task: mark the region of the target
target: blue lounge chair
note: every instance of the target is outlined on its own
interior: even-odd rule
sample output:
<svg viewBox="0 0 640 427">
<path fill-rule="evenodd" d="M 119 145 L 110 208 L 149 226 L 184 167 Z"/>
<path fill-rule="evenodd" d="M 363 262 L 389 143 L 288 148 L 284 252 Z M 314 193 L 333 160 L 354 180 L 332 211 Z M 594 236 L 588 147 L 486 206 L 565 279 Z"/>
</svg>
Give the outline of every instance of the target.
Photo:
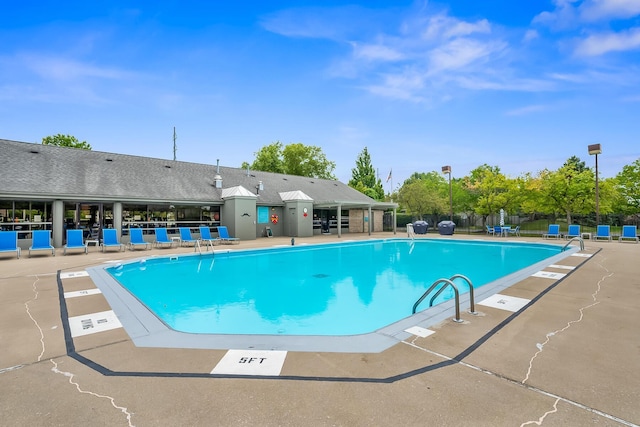
<svg viewBox="0 0 640 427">
<path fill-rule="evenodd" d="M 21 250 L 18 244 L 18 236 L 16 231 L 0 231 L 0 252 L 16 252 L 18 258 L 20 258 Z"/>
<path fill-rule="evenodd" d="M 211 232 L 209 227 L 204 226 L 200 226 L 199 228 L 200 232 L 200 239 L 204 244 L 213 246 L 214 245 L 221 242 L 221 239 L 212 237 Z"/>
<path fill-rule="evenodd" d="M 494 232 L 494 236 L 502 237 L 502 227 L 500 226 L 494 226 L 493 228 Z"/>
<path fill-rule="evenodd" d="M 103 235 L 102 250 L 104 253 L 107 248 L 117 248 L 121 251 L 125 250 L 124 249 L 124 245 L 119 242 L 118 235 L 118 231 L 115 229 L 103 229 Z"/>
<path fill-rule="evenodd" d="M 138 228 L 130 228 L 129 231 L 130 240 L 128 246 L 129 244 L 129 249 L 134 250 L 138 246 L 144 246 L 145 249 L 151 249 L 151 243 L 145 241 L 143 237 L 142 229 Z"/>
<path fill-rule="evenodd" d="M 32 233 L 32 244 L 29 248 L 28 253 L 29 258 L 32 251 L 43 250 L 50 251 L 55 257 L 55 248 L 51 244 L 51 230 L 33 230 Z"/>
<path fill-rule="evenodd" d="M 576 237 L 581 237 L 580 226 L 581 225 L 576 224 L 572 224 L 568 226 L 568 232 L 564 235 L 565 239 L 570 239 Z"/>
<path fill-rule="evenodd" d="M 197 240 L 192 238 L 191 232 L 189 227 L 179 227 L 180 239 L 180 245 L 182 246 L 191 244 L 196 245 Z"/>
<path fill-rule="evenodd" d="M 235 243 L 239 243 L 240 238 L 230 237 L 228 231 L 228 230 L 226 226 L 218 226 L 217 228 L 219 237 L 222 243 L 227 243 L 231 244 Z"/>
<path fill-rule="evenodd" d="M 67 241 L 66 245 L 64 245 L 63 254 L 65 256 L 68 249 L 83 249 L 86 255 L 88 252 L 88 245 L 83 242 L 83 230 L 79 229 L 71 229 L 66 231 L 66 235 Z"/>
<path fill-rule="evenodd" d="M 494 228 L 489 226 L 490 225 L 486 225 L 486 232 L 489 236 L 489 234 L 494 234 Z"/>
<path fill-rule="evenodd" d="M 557 239 L 561 237 L 558 224 L 550 224 L 549 227 L 547 234 L 543 234 L 543 238 L 547 239 L 553 237 Z"/>
<path fill-rule="evenodd" d="M 609 241 L 613 240 L 612 239 L 610 232 L 610 226 L 608 225 L 598 225 L 596 231 L 596 235 L 592 238 L 595 240 L 605 239 L 605 240 Z"/>
<path fill-rule="evenodd" d="M 167 228 L 156 228 L 155 231 L 155 240 L 154 245 L 155 243 L 156 247 L 160 247 L 164 245 L 169 245 L 169 247 L 173 247 L 174 240 L 172 240 L 168 237 L 168 233 Z"/>
<path fill-rule="evenodd" d="M 637 243 L 639 242 L 639 238 L 637 235 L 636 226 L 630 225 L 623 225 L 622 232 L 622 233 L 619 237 L 619 242 L 622 242 L 626 240 L 631 240 Z"/>
</svg>

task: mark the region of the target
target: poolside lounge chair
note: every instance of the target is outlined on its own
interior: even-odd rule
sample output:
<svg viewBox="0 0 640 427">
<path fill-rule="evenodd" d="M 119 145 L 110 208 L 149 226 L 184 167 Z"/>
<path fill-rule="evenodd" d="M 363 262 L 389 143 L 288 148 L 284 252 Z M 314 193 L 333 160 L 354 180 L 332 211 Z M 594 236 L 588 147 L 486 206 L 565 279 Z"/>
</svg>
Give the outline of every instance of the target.
<svg viewBox="0 0 640 427">
<path fill-rule="evenodd" d="M 631 240 L 637 243 L 639 242 L 639 238 L 637 235 L 636 226 L 632 225 L 623 225 L 622 232 L 622 233 L 619 237 L 619 242 L 622 242 L 626 240 Z"/>
<path fill-rule="evenodd" d="M 160 247 L 164 245 L 169 245 L 169 247 L 173 247 L 174 240 L 172 240 L 168 237 L 168 233 L 167 228 L 156 228 L 155 231 L 155 239 L 154 243 L 156 247 Z"/>
<path fill-rule="evenodd" d="M 129 231 L 130 240 L 128 245 L 130 250 L 134 250 L 137 246 L 144 246 L 145 249 L 151 249 L 151 243 L 145 241 L 143 237 L 142 229 L 138 228 L 130 228 Z"/>
<path fill-rule="evenodd" d="M 200 238 L 201 242 L 208 246 L 209 245 L 213 246 L 214 245 L 221 242 L 221 238 L 215 238 L 211 236 L 210 228 L 205 226 L 201 226 L 199 227 L 200 233 Z"/>
<path fill-rule="evenodd" d="M 21 250 L 18 244 L 18 235 L 16 231 L 0 231 L 0 252 L 16 252 L 18 258 L 20 258 Z"/>
<path fill-rule="evenodd" d="M 489 236 L 489 234 L 493 235 L 495 230 L 493 229 L 495 228 L 488 226 L 490 225 L 486 225 L 486 232 Z"/>
<path fill-rule="evenodd" d="M 608 225 L 598 225 L 596 231 L 596 235 L 592 238 L 595 240 L 604 239 L 609 241 L 613 240 L 612 239 L 610 232 L 610 226 Z"/>
<path fill-rule="evenodd" d="M 580 226 L 581 225 L 576 224 L 572 224 L 568 226 L 568 232 L 564 235 L 565 239 L 570 239 L 576 237 L 581 237 Z"/>
<path fill-rule="evenodd" d="M 228 230 L 226 226 L 218 226 L 217 228 L 219 237 L 221 241 L 221 242 L 231 244 L 235 243 L 239 243 L 240 238 L 230 237 L 228 231 Z"/>
<path fill-rule="evenodd" d="M 550 224 L 548 230 L 547 234 L 543 234 L 543 238 L 547 239 L 553 237 L 557 239 L 561 237 L 561 235 L 559 229 L 560 226 L 557 224 Z"/>
<path fill-rule="evenodd" d="M 180 239 L 180 245 L 182 246 L 191 244 L 196 245 L 197 240 L 192 238 L 191 232 L 189 227 L 179 227 Z"/>
<path fill-rule="evenodd" d="M 86 255 L 88 252 L 88 245 L 83 242 L 83 230 L 79 229 L 70 229 L 66 231 L 67 242 L 63 250 L 63 255 L 66 255 L 67 249 L 83 249 Z"/>
<path fill-rule="evenodd" d="M 29 248 L 28 253 L 29 258 L 32 251 L 43 250 L 50 251 L 55 257 L 55 248 L 51 244 L 51 230 L 33 230 L 32 233 L 32 244 Z"/>
<path fill-rule="evenodd" d="M 502 237 L 502 226 L 494 226 L 493 229 L 494 230 L 493 235 L 495 236 Z"/>
<path fill-rule="evenodd" d="M 510 228 L 506 229 L 507 235 L 512 235 L 512 234 L 518 237 L 520 237 L 520 227 L 519 225 L 514 228 Z"/>
<path fill-rule="evenodd" d="M 118 236 L 118 231 L 115 229 L 103 229 L 103 235 L 102 250 L 104 253 L 107 248 L 117 248 L 121 251 L 125 250 L 124 249 L 124 245 L 119 241 Z"/>
</svg>

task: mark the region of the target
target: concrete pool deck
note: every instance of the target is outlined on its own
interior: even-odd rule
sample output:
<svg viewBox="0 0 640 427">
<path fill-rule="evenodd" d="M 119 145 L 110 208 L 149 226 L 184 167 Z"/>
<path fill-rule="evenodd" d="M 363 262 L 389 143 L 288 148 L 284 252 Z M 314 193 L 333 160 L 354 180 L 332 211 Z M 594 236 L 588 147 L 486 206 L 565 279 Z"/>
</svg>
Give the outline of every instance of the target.
<svg viewBox="0 0 640 427">
<path fill-rule="evenodd" d="M 122 327 L 72 337 L 64 323 L 88 313 L 105 313 L 111 310 L 103 295 L 87 291 L 95 287 L 90 278 L 79 273 L 94 265 L 145 256 L 193 252 L 193 248 L 161 249 L 101 253 L 91 248 L 89 254 L 47 256 L 41 253 L 19 259 L 2 253 L 0 262 L 0 410 L 4 425 L 134 425 L 138 426 L 159 425 L 349 425 L 454 425 L 493 426 L 640 425 L 640 334 L 637 329 L 640 318 L 640 244 L 585 241 L 585 251 L 501 291 L 498 304 L 521 298 L 530 303 L 516 312 L 476 303 L 477 317 L 462 311 L 463 324 L 446 320 L 430 328 L 434 333 L 424 337 L 412 335 L 381 353 L 287 352 L 277 373 L 211 374 L 229 353 L 225 350 L 150 348 L 136 347 Z M 289 244 L 290 238 L 266 238 L 243 242 L 232 248 L 250 248 Z M 399 237 L 403 234 L 345 235 L 343 240 Z M 336 235 L 296 239 L 297 244 L 336 241 Z M 57 272 L 61 271 L 61 290 L 81 296 L 60 301 Z M 99 329 L 101 320 L 110 325 L 106 314 L 87 327 Z M 486 238 L 455 234 L 454 239 Z M 543 242 L 540 238 L 520 238 L 512 240 Z M 450 238 L 429 234 L 417 238 Z M 543 241 L 564 245 L 564 241 Z"/>
</svg>

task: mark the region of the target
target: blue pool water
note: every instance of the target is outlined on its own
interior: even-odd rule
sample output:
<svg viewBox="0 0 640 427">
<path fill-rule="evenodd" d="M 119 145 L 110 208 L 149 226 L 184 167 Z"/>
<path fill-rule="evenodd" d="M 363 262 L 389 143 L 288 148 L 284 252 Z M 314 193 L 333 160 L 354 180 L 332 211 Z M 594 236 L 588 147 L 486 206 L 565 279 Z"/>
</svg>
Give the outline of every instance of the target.
<svg viewBox="0 0 640 427">
<path fill-rule="evenodd" d="M 213 256 L 186 256 L 148 259 L 108 268 L 110 274 L 169 327 L 180 332 L 216 334 L 346 335 L 368 333 L 410 316 L 413 304 L 433 282 L 440 278 L 448 278 L 455 274 L 463 274 L 471 280 L 476 288 L 557 254 L 561 248 L 552 245 L 435 240 L 393 240 L 387 240 L 217 253 Z M 450 288 L 436 300 L 436 304 L 453 296 Z M 469 291 L 465 283 L 455 281 L 461 293 Z M 417 310 L 428 308 L 428 298 Z"/>
</svg>

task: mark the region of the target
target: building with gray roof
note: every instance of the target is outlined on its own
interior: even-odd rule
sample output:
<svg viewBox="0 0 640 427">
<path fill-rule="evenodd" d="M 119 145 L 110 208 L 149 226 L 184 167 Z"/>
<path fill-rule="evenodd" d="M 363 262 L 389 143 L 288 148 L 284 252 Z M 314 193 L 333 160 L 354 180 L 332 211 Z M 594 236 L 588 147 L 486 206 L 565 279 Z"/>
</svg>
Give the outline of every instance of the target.
<svg viewBox="0 0 640 427">
<path fill-rule="evenodd" d="M 87 238 L 98 239 L 102 228 L 117 228 L 126 242 L 129 227 L 142 227 L 146 234 L 153 234 L 153 228 L 187 226 L 196 230 L 199 225 L 213 226 L 226 225 L 231 235 L 247 240 L 270 235 L 277 236 L 306 237 L 324 232 L 334 234 L 382 231 L 384 214 L 395 219 L 396 204 L 379 202 L 338 181 L 195 163 L 4 140 L 0 140 L 0 227 L 4 230 L 18 230 L 22 246 L 28 245 L 31 230 L 52 229 L 54 247 L 63 246 L 66 228 L 84 228 Z M 388 224 L 395 231 L 394 220 Z"/>
</svg>

